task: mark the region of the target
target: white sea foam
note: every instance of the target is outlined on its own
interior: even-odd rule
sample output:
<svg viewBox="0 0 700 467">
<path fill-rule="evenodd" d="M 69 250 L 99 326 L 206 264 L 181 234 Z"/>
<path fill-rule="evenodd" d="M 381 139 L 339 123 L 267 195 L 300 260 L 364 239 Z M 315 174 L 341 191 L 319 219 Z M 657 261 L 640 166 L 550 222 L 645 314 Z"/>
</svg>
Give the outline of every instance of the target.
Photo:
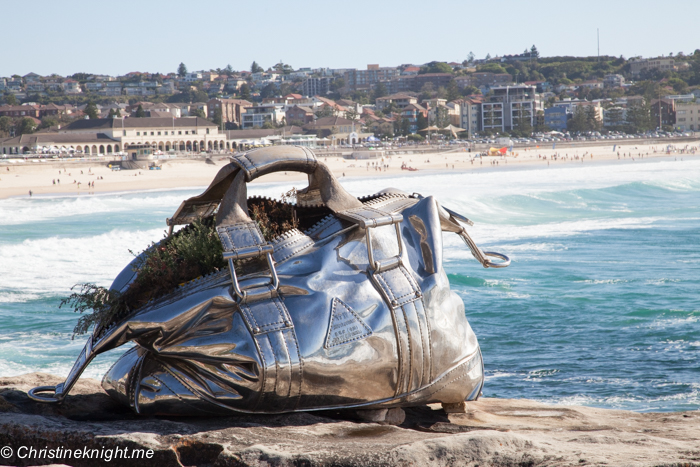
<svg viewBox="0 0 700 467">
<path fill-rule="evenodd" d="M 160 240 L 163 236 L 163 230 L 129 231 L 115 229 L 101 235 L 69 238 L 53 237 L 34 240 L 25 240 L 20 243 L 0 245 L 0 276 L 2 280 L 2 289 L 15 292 L 4 292 L 2 296 L 15 301 L 24 294 L 25 299 L 31 299 L 33 294 L 64 293 L 74 284 L 88 281 L 104 286 L 109 286 L 115 277 L 133 258 L 128 249 L 140 251 L 146 248 L 151 242 Z"/>
</svg>

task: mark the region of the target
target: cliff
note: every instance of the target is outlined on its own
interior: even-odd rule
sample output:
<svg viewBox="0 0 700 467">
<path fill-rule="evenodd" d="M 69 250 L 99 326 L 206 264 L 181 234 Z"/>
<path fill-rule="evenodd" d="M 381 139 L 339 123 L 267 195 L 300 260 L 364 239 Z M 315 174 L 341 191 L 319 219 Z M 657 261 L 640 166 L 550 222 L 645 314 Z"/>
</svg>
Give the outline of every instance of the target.
<svg viewBox="0 0 700 467">
<path fill-rule="evenodd" d="M 0 465 L 43 465 L 54 464 L 82 466 L 106 465 L 151 466 L 366 466 L 392 465 L 437 466 L 549 466 L 620 465 L 631 466 L 700 465 L 700 412 L 664 413 L 641 413 L 580 407 L 547 405 L 526 400 L 484 399 L 468 404 L 466 413 L 445 413 L 439 405 L 406 409 L 406 419 L 398 426 L 357 421 L 357 413 L 301 413 L 284 415 L 240 416 L 203 419 L 193 418 L 141 418 L 113 402 L 102 390 L 97 380 L 82 379 L 62 405 L 40 404 L 29 400 L 25 392 L 33 386 L 58 384 L 62 379 L 51 375 L 34 373 L 10 378 L 0 378 L 0 455 Z M 39 449 L 92 449 L 116 452 L 110 462 L 93 459 L 26 459 L 29 447 Z M 124 459 L 116 456 L 128 449 L 152 449 L 151 459 Z"/>
</svg>

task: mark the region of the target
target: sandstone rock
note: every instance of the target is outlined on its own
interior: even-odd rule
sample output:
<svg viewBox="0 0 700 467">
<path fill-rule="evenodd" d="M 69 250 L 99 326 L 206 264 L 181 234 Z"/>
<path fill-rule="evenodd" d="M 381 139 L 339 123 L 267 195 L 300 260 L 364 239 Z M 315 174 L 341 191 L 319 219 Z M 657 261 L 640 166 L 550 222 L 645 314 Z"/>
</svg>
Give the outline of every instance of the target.
<svg viewBox="0 0 700 467">
<path fill-rule="evenodd" d="M 466 413 L 446 413 L 439 404 L 405 409 L 405 420 L 400 421 L 401 410 L 387 413 L 381 423 L 361 422 L 349 412 L 300 413 L 281 415 L 246 415 L 215 418 L 141 418 L 114 402 L 104 393 L 97 380 L 81 379 L 63 405 L 50 405 L 33 402 L 25 394 L 33 386 L 58 384 L 62 378 L 35 373 L 11 378 L 0 378 L 0 456 L 8 446 L 14 455 L 0 459 L 0 464 L 12 465 L 131 466 L 382 466 L 386 465 L 439 466 L 536 466 L 627 465 L 631 466 L 696 465 L 700 462 L 700 413 L 638 413 L 581 407 L 547 405 L 526 400 L 483 399 L 467 404 Z M 16 457 L 22 446 L 48 450 L 60 448 L 114 453 L 109 463 L 95 459 L 55 458 L 32 459 Z M 151 459 L 124 459 L 115 456 L 127 449 L 152 449 Z"/>
</svg>

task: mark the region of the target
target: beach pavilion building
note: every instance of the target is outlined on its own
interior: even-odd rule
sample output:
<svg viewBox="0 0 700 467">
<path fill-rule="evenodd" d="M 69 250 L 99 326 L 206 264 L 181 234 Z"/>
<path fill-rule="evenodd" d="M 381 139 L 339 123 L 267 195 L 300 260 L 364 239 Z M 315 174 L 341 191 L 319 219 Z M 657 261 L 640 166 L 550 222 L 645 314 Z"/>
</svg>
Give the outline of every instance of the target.
<svg viewBox="0 0 700 467">
<path fill-rule="evenodd" d="M 0 141 L 0 153 L 4 156 L 15 154 L 36 153 L 69 152 L 77 154 L 110 154 L 119 152 L 121 148 L 121 142 L 102 133 L 64 134 L 53 132 L 46 133 L 26 134 Z"/>
<path fill-rule="evenodd" d="M 214 123 L 199 117 L 172 118 L 168 117 L 155 117 L 151 118 L 113 118 L 77 120 L 55 132 L 38 133 L 25 135 L 0 142 L 0 154 L 21 154 L 29 152 L 44 152 L 41 148 L 50 147 L 66 148 L 67 151 L 90 155 L 102 154 L 107 155 L 120 152 L 128 152 L 130 147 L 140 147 L 148 146 L 161 151 L 194 152 L 227 150 L 232 148 L 224 133 L 219 131 Z"/>
<path fill-rule="evenodd" d="M 226 141 L 226 134 L 220 132 L 215 124 L 205 119 L 198 117 L 184 117 L 180 118 L 162 117 L 152 117 L 150 118 L 114 118 L 87 120 L 77 120 L 59 130 L 59 133 L 71 134 L 75 135 L 89 133 L 103 134 L 113 139 L 120 141 L 123 151 L 128 151 L 130 146 L 140 146 L 149 145 L 162 151 L 197 152 L 212 150 L 225 150 L 230 148 Z"/>
</svg>

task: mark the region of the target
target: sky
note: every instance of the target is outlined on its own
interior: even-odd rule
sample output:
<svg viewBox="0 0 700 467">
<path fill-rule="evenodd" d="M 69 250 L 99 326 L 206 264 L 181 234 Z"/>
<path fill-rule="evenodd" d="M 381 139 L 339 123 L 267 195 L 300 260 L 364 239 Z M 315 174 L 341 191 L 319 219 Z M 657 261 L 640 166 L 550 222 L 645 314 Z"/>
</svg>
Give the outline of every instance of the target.
<svg viewBox="0 0 700 467">
<path fill-rule="evenodd" d="M 122 0 L 114 3 L 97 0 L 44 0 L 22 1 L 0 0 L 1 27 L 0 76 L 23 75 L 28 73 L 69 75 L 78 72 L 119 75 L 134 71 L 172 73 L 182 61 L 190 71 L 223 68 L 229 64 L 236 70 L 248 70 L 254 60 L 266 69 L 281 61 L 294 67 L 366 68 L 367 64 L 394 66 L 410 63 L 419 65 L 433 60 L 462 62 L 471 51 L 478 57 L 520 53 L 535 44 L 542 56 L 595 56 L 597 52 L 596 30 L 600 29 L 600 55 L 653 57 L 677 52 L 691 53 L 700 47 L 698 28 L 700 0 L 676 0 L 666 5 L 650 0 L 588 0 L 584 2 L 540 0 L 393 0 L 304 0 L 290 1 L 268 0 L 249 1 L 223 0 Z"/>
</svg>

